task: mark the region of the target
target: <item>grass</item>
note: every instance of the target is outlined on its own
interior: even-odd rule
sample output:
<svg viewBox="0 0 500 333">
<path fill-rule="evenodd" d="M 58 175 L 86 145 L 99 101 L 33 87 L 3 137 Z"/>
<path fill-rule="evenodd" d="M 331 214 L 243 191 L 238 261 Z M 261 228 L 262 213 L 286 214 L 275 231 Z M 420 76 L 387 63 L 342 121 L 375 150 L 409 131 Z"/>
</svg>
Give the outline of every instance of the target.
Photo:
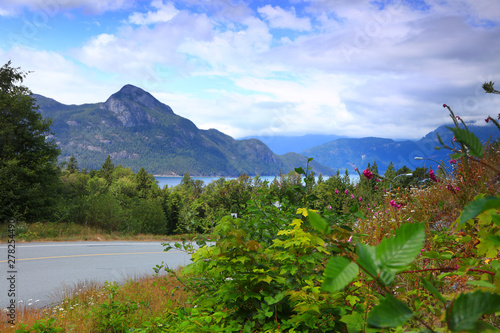
<svg viewBox="0 0 500 333">
<path fill-rule="evenodd" d="M 39 222 L 33 223 L 17 222 L 15 232 L 17 242 L 28 242 L 35 241 L 39 242 L 60 241 L 111 241 L 116 240 L 147 241 L 172 241 L 189 238 L 191 235 L 175 235 L 171 236 L 146 234 L 133 234 L 116 231 L 107 231 L 93 227 L 71 223 L 55 222 Z M 0 243 L 6 243 L 8 239 L 8 224 L 0 224 Z"/>
<path fill-rule="evenodd" d="M 139 327 L 150 324 L 150 330 L 154 331 L 153 326 L 161 325 L 160 318 L 165 316 L 176 307 L 185 306 L 188 295 L 175 277 L 167 275 L 152 276 L 148 275 L 129 280 L 121 286 L 115 283 L 111 284 L 81 283 L 65 293 L 71 295 L 58 304 L 50 307 L 41 308 L 25 305 L 16 311 L 16 327 L 8 325 L 5 310 L 0 313 L 0 332 L 14 332 L 24 325 L 29 328 L 42 320 L 47 324 L 47 320 L 52 321 L 51 327 L 60 327 L 66 332 L 120 332 L 119 325 L 130 327 Z M 113 321 L 112 315 L 116 315 L 114 323 Z M 46 332 L 53 332 L 46 328 Z"/>
</svg>

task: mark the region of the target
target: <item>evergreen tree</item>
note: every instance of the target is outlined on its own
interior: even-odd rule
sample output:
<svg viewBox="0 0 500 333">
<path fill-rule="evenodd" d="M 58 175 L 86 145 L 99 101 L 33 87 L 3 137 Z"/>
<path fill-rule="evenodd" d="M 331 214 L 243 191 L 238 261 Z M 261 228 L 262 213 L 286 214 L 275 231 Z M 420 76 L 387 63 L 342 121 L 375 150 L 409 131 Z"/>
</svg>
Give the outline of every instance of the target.
<svg viewBox="0 0 500 333">
<path fill-rule="evenodd" d="M 104 178 L 109 183 L 107 184 L 111 184 L 112 180 L 112 175 L 115 168 L 110 156 L 109 154 L 106 159 L 101 168 L 100 172 L 100 176 Z"/>
<path fill-rule="evenodd" d="M 73 154 L 72 154 L 70 158 L 66 167 L 66 169 L 70 174 L 75 173 L 76 173 L 79 171 L 77 159 L 75 158 Z"/>
<path fill-rule="evenodd" d="M 31 221 L 47 217 L 51 214 L 54 206 L 58 183 L 58 175 L 59 171 L 56 164 L 59 153 L 56 143 L 52 140 L 47 140 L 50 130 L 51 120 L 43 118 L 40 113 L 30 90 L 26 87 L 21 85 L 27 74 L 19 69 L 11 67 L 10 61 L 0 69 L 0 211 L 0 221 L 4 222 L 14 217 L 22 218 Z"/>
</svg>

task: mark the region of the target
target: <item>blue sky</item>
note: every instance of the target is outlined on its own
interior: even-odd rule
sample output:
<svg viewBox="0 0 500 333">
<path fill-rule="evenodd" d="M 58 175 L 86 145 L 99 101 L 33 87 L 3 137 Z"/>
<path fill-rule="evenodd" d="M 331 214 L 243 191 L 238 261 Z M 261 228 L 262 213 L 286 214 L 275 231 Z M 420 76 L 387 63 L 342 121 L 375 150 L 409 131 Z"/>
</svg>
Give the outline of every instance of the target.
<svg viewBox="0 0 500 333">
<path fill-rule="evenodd" d="M 334 134 L 355 137 L 374 136 L 397 139 L 418 139 L 437 127 L 451 122 L 442 104 L 449 104 L 464 120 L 482 123 L 488 115 L 496 115 L 500 109 L 500 98 L 484 94 L 480 88 L 484 81 L 500 81 L 500 2 L 495 0 L 325 0 L 291 1 L 225 0 L 144 1 L 136 0 L 0 0 L 0 61 L 32 72 L 24 82 L 32 91 L 68 104 L 103 102 L 125 84 L 133 84 L 148 91 L 178 114 L 191 120 L 201 129 L 215 128 L 234 137 L 317 134 Z"/>
</svg>

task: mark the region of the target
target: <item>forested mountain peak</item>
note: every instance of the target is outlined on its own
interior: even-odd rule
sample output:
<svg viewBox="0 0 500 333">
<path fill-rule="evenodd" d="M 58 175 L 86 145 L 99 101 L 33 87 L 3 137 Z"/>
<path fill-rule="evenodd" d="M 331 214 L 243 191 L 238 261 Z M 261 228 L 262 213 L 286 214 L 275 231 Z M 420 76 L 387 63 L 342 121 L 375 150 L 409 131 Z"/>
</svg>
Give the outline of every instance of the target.
<svg viewBox="0 0 500 333">
<path fill-rule="evenodd" d="M 109 155 L 115 163 L 137 170 L 143 167 L 150 173 L 166 175 L 181 175 L 187 172 L 193 175 L 222 176 L 238 176 L 242 173 L 253 175 L 276 175 L 281 172 L 287 173 L 296 167 L 304 166 L 307 161 L 304 156 L 277 156 L 260 140 L 236 140 L 229 136 L 216 130 L 201 130 L 190 120 L 175 114 L 169 106 L 159 101 L 149 93 L 138 87 L 128 84 L 112 95 L 103 103 L 76 105 L 65 105 L 40 95 L 34 95 L 39 105 L 42 116 L 54 119 L 53 130 L 54 138 L 62 153 L 61 159 L 66 160 L 73 155 L 81 167 L 96 168 L 101 166 L 105 158 Z M 332 169 L 313 163 L 315 173 L 332 174 Z"/>
<path fill-rule="evenodd" d="M 149 93 L 138 87 L 128 84 L 109 97 L 106 102 L 101 105 L 99 109 L 110 111 L 119 121 L 124 127 L 132 127 L 140 125 L 151 124 L 157 123 L 162 114 L 173 114 L 172 108 L 160 102 Z"/>
</svg>

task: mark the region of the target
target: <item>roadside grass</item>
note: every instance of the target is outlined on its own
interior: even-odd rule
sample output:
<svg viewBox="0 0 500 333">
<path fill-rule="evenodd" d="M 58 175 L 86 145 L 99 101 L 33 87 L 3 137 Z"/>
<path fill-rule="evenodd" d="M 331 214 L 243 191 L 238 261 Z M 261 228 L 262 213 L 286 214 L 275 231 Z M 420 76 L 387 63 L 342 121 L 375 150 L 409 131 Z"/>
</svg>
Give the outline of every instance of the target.
<svg viewBox="0 0 500 333">
<path fill-rule="evenodd" d="M 82 283 L 64 292 L 70 296 L 54 306 L 41 308 L 25 305 L 22 309 L 17 309 L 15 326 L 8 324 L 5 311 L 1 311 L 0 318 L 0 332 L 57 332 L 56 328 L 61 328 L 63 332 L 124 332 L 131 328 L 145 328 L 149 331 L 153 332 L 157 331 L 157 326 L 162 327 L 162 318 L 169 315 L 177 307 L 187 306 L 186 302 L 188 296 L 177 279 L 171 275 L 161 274 L 157 276 L 147 275 L 128 280 L 122 285 L 115 283 L 100 284 L 89 282 Z"/>
<path fill-rule="evenodd" d="M 55 222 L 36 222 L 34 223 L 16 222 L 15 236 L 16 242 L 29 242 L 34 241 L 38 242 L 61 241 L 107 241 L 120 240 L 143 241 L 172 241 L 192 238 L 194 235 L 173 235 L 169 236 L 165 235 L 141 234 L 133 234 L 117 231 L 107 231 L 97 228 L 73 223 Z M 0 243 L 6 243 L 8 239 L 8 224 L 0 224 Z"/>
</svg>

